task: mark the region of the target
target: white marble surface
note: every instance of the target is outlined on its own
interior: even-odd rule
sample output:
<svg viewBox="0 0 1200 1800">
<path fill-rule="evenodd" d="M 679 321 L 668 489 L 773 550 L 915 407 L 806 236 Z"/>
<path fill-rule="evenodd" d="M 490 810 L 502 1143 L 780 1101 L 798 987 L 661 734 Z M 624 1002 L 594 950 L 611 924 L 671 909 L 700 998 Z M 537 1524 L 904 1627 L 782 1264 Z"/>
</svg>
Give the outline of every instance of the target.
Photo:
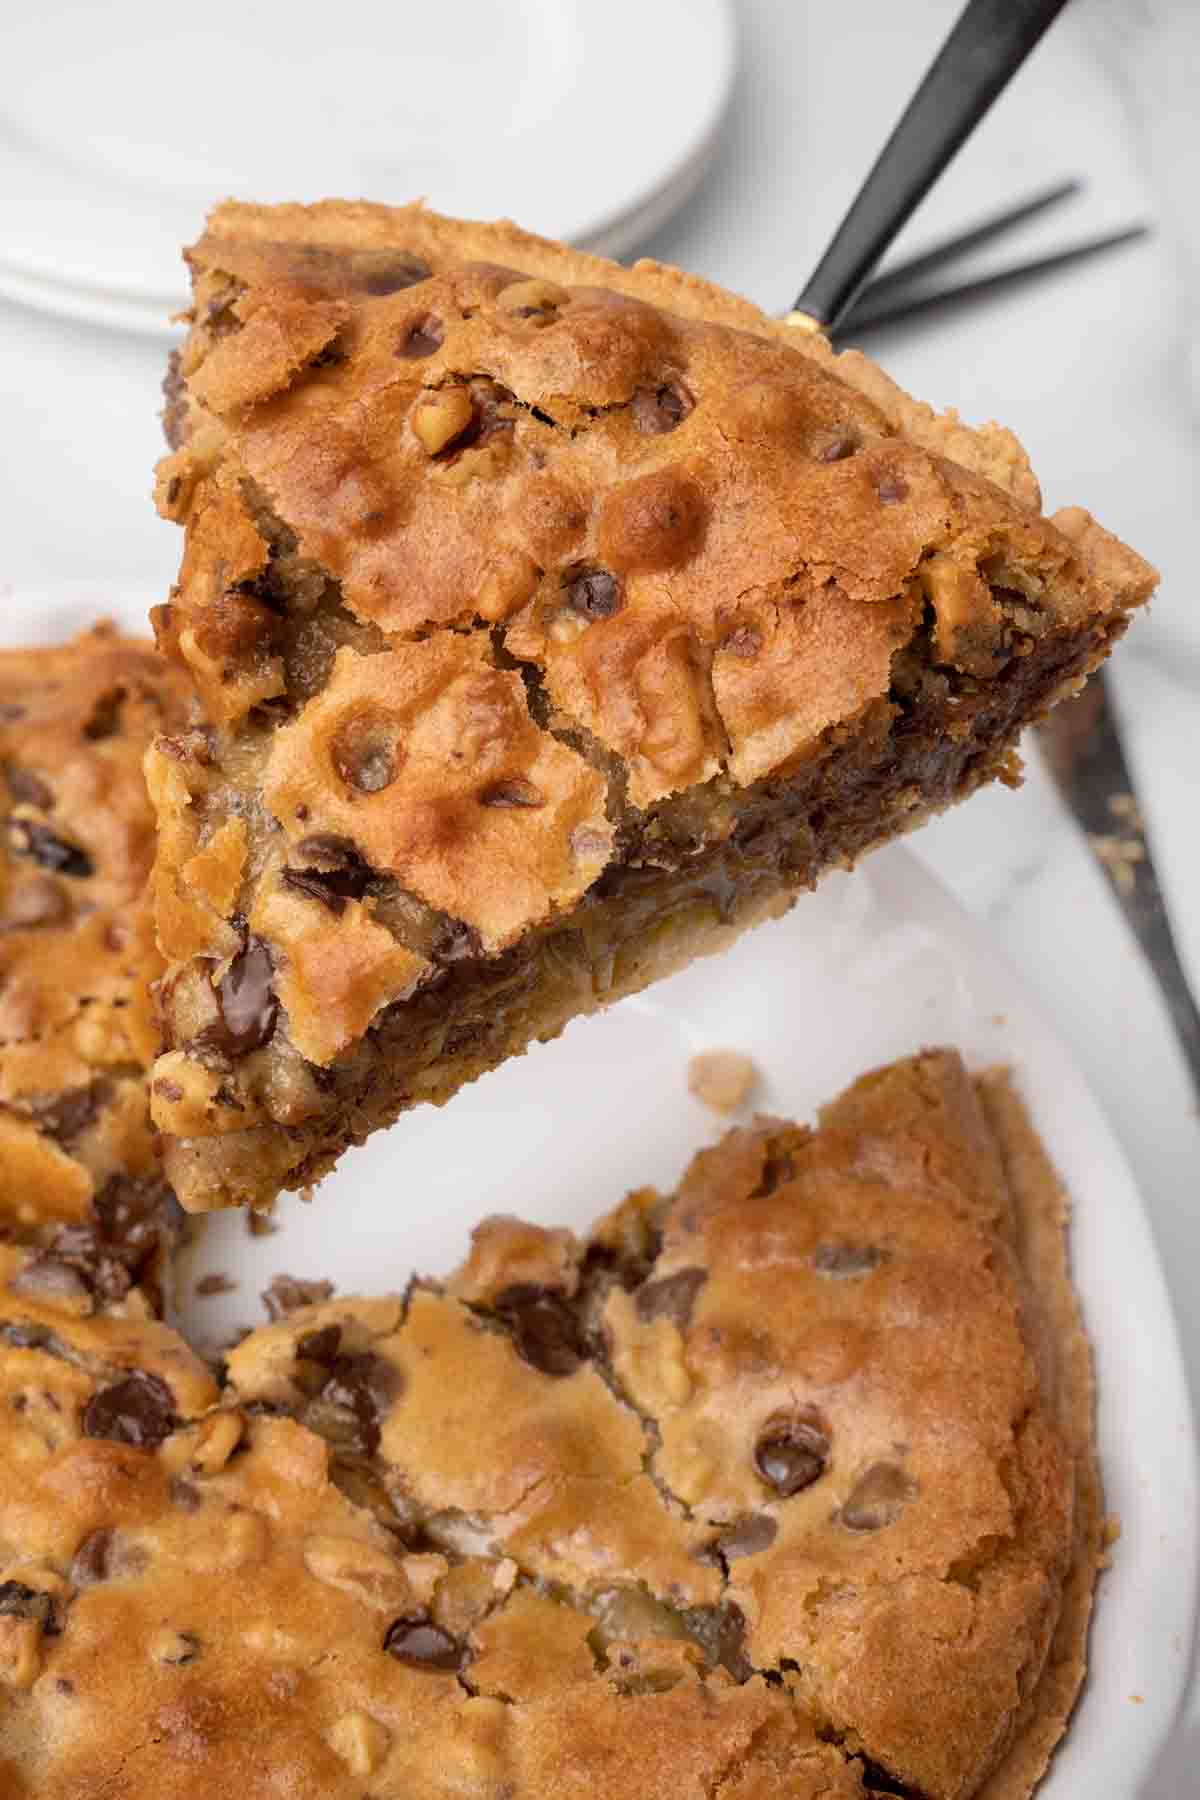
<svg viewBox="0 0 1200 1800">
<path fill-rule="evenodd" d="M 1030 297 L 992 302 L 971 315 L 878 346 L 881 357 L 904 384 L 937 404 L 956 403 L 968 418 L 999 417 L 1021 428 L 1051 505 L 1081 500 L 1161 566 L 1162 594 L 1116 659 L 1115 685 L 1156 857 L 1168 882 L 1177 937 L 1197 983 L 1200 972 L 1200 613 L 1192 567 L 1200 497 L 1200 425 L 1187 378 L 1180 268 L 1165 237 L 1064 277 Z M 920 853 L 992 931 L 1074 1052 L 1128 1151 L 1158 1238 L 1189 1362 L 1194 1398 L 1200 1390 L 1200 1116 L 1159 995 L 1098 869 L 1036 762 L 1022 793 L 988 793 L 914 840 Z M 957 10 L 955 0 L 841 0 L 836 8 L 740 0 L 744 61 L 717 171 L 702 193 L 651 245 L 654 253 L 706 272 L 782 311 L 809 270 L 897 108 Z M 177 560 L 176 532 L 155 520 L 149 501 L 162 345 L 58 321 L 0 302 L 0 578 L 13 583 L 110 580 L 166 588 Z M 1063 174 L 1085 173 L 1094 187 L 1069 215 L 1046 222 L 1027 240 L 1038 247 L 1163 209 L 1152 180 L 1162 155 L 1130 119 L 1127 53 L 1114 51 L 1101 0 L 1071 8 L 909 230 L 913 242 Z M 1188 12 L 1196 29 L 1200 15 L 1192 0 L 1150 0 L 1132 13 Z"/>
</svg>

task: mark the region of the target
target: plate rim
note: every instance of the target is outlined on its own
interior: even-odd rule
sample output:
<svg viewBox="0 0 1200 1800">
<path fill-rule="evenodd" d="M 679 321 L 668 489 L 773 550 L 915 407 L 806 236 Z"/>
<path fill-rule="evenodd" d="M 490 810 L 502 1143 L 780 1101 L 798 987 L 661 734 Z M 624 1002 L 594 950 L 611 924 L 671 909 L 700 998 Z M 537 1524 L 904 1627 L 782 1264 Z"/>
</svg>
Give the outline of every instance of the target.
<svg viewBox="0 0 1200 1800">
<path fill-rule="evenodd" d="M 646 180 L 644 133 L 615 133 L 600 158 L 571 158 L 571 182 L 557 181 L 556 216 L 542 219 L 543 234 L 580 242 L 615 238 L 624 220 L 637 215 L 686 178 L 690 165 L 714 140 L 730 104 L 738 63 L 739 22 L 733 0 L 642 0 L 609 0 L 599 9 L 582 0 L 570 0 L 573 28 L 583 36 L 582 65 L 619 62 L 624 44 L 638 43 L 638 61 L 653 65 L 656 45 L 665 55 L 680 33 L 706 41 L 701 77 L 690 90 L 691 108 L 675 106 L 660 111 L 654 175 Z M 181 214 L 192 206 L 169 195 L 124 193 L 115 178 L 87 180 L 56 168 L 51 152 L 22 144 L 18 133 L 5 133 L 0 114 L 0 173 L 36 184 L 57 202 L 28 207 L 29 222 L 22 226 L 10 216 L 0 237 L 0 270 L 29 285 L 23 298 L 34 306 L 41 286 L 67 290 L 56 311 L 93 307 L 161 303 L 164 309 L 187 302 L 178 245 L 195 235 L 199 220 L 185 227 Z M 97 263 L 99 245 L 88 234 L 88 199 L 128 214 L 133 220 L 171 222 L 169 237 L 173 271 L 178 263 L 180 285 L 166 278 L 166 257 L 151 252 L 134 273 L 121 257 L 139 257 L 138 235 Z M 58 214 L 72 192 L 78 193 L 76 234 L 53 245 L 34 221 Z M 570 87 L 526 136 L 540 142 L 572 118 L 578 95 Z M 513 199 L 533 227 L 556 178 L 548 173 L 545 186 L 531 200 Z M 524 141 L 521 130 L 509 134 L 513 142 Z M 496 217 L 511 210 L 505 201 Z"/>
</svg>

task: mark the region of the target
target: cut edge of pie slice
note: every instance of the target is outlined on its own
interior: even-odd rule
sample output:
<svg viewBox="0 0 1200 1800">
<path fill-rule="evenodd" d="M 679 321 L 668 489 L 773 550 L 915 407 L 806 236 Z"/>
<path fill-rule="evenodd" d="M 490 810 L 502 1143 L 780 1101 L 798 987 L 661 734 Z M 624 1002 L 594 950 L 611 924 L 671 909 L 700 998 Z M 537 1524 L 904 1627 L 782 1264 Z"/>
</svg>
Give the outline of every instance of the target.
<svg viewBox="0 0 1200 1800">
<path fill-rule="evenodd" d="M 191 331 L 170 376 L 159 508 L 186 528 L 180 580 L 156 620 L 160 645 L 188 665 L 206 724 L 160 741 L 147 766 L 161 827 L 155 881 L 166 1047 L 155 1074 L 154 1107 L 175 1189 L 188 1209 L 266 1203 L 325 1174 L 340 1154 L 420 1101 L 444 1102 L 465 1082 L 785 910 L 803 888 L 992 779 L 1017 782 L 1019 730 L 1084 681 L 1155 585 L 1152 569 L 1077 508 L 1045 520 L 1028 459 L 1007 430 L 974 431 L 907 398 L 866 358 L 796 334 L 723 290 L 657 264 L 625 269 L 501 225 L 458 223 L 425 211 L 328 202 L 311 208 L 220 206 L 190 257 L 195 292 Z"/>
</svg>

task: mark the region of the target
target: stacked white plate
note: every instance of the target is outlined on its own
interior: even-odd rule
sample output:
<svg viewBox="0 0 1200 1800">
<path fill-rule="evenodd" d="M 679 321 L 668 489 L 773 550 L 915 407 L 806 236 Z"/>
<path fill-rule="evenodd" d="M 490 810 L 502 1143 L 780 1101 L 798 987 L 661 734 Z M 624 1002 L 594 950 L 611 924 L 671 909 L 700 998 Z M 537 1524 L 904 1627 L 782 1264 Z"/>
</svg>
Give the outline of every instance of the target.
<svg viewBox="0 0 1200 1800">
<path fill-rule="evenodd" d="M 311 0 L 211 0 L 200 14 L 182 20 L 153 0 L 45 0 L 5 21 L 5 81 L 0 103 L 0 294 L 64 315 L 159 334 L 187 297 L 178 247 L 195 239 L 207 208 L 223 194 L 263 202 L 345 196 L 397 203 L 424 195 L 435 208 L 470 217 L 516 216 L 535 230 L 611 255 L 629 251 L 690 197 L 711 161 L 735 70 L 735 37 L 730 0 L 453 0 L 453 4 L 361 0 L 333 12 Z"/>
</svg>

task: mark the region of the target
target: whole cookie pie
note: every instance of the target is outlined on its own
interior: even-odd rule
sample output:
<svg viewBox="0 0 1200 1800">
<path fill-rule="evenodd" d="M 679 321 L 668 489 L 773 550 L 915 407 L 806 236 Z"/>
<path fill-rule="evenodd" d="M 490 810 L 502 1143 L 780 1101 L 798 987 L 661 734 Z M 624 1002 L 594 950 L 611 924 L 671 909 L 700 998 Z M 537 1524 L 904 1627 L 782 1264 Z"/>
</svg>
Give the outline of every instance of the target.
<svg viewBox="0 0 1200 1800">
<path fill-rule="evenodd" d="M 148 1071 L 160 1043 L 151 988 L 162 972 L 146 890 L 154 849 L 154 820 L 141 767 L 152 736 L 183 724 L 188 683 L 145 642 L 127 639 L 104 623 L 61 646 L 0 652 L 0 1239 L 55 1248 L 31 1267 L 28 1278 L 69 1297 L 119 1302 L 133 1284 L 155 1286 L 161 1238 L 175 1206 L 164 1183 L 148 1105 Z"/>
<path fill-rule="evenodd" d="M 155 1114 L 184 1206 L 260 1203 L 323 1174 L 343 1150 L 421 1100 L 444 1101 L 465 1081 L 781 911 L 820 875 L 992 779 L 1017 781 L 1016 735 L 1101 661 L 1153 584 L 1153 571 L 1076 508 L 1046 520 L 1025 454 L 1005 429 L 971 430 L 912 401 L 860 354 L 835 355 L 711 284 L 647 262 L 630 271 L 517 231 L 366 205 L 258 208 L 227 203 L 192 250 L 193 327 L 170 377 L 158 504 L 187 530 L 179 583 L 157 619 L 159 641 L 194 677 L 212 730 L 150 763 L 162 831 L 156 880 L 160 938 L 171 968 Z"/>
<path fill-rule="evenodd" d="M 416 1282 L 403 1297 L 306 1304 L 242 1339 L 217 1382 L 164 1325 L 79 1315 L 11 1288 L 0 1296 L 0 1785 L 6 1800 L 408 1800 L 594 1800 L 846 1800 L 867 1794 L 1024 1800 L 1041 1776 L 1078 1689 L 1099 1544 L 1088 1356 L 1065 1271 L 1062 1196 L 1004 1078 L 968 1080 L 957 1057 L 941 1051 L 868 1075 L 824 1113 L 819 1131 L 764 1120 L 697 1157 L 672 1197 L 636 1192 L 585 1241 L 503 1218 L 481 1224 L 464 1267 L 444 1286 Z"/>
</svg>

